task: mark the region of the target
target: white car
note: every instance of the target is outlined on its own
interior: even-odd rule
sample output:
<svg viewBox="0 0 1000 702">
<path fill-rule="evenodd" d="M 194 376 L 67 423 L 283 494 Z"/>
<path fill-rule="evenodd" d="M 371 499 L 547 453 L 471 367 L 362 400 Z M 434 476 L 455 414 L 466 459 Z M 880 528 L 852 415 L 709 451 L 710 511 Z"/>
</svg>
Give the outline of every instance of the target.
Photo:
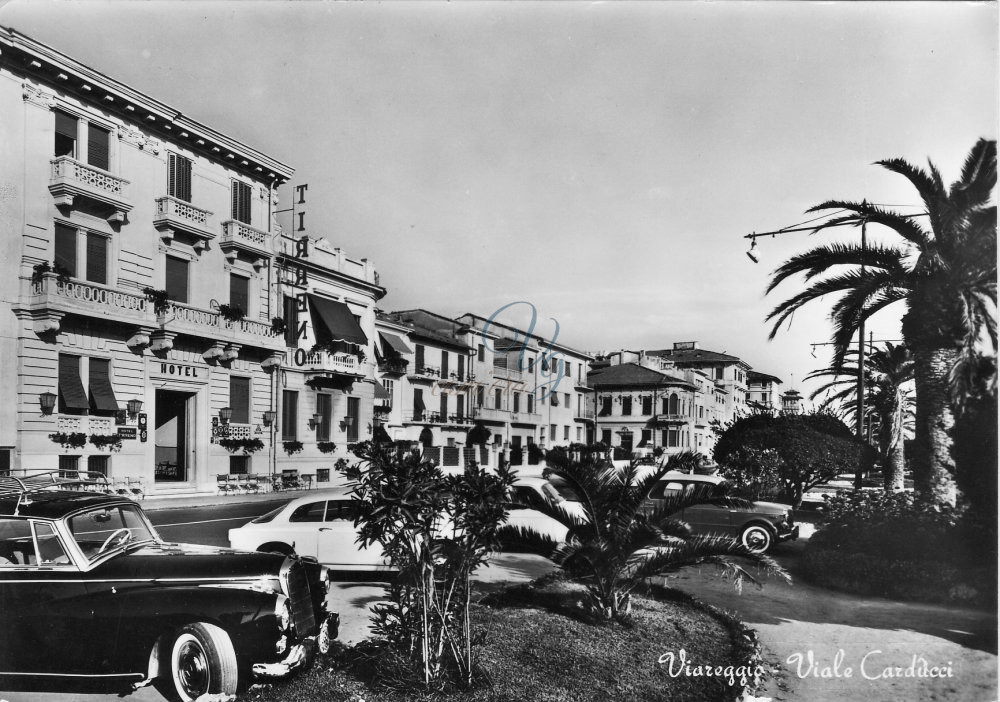
<svg viewBox="0 0 1000 702">
<path fill-rule="evenodd" d="M 560 542 L 565 541 L 568 531 L 567 527 L 558 521 L 534 508 L 541 503 L 549 502 L 573 516 L 583 516 L 583 506 L 572 498 L 576 496 L 566 487 L 555 485 L 545 478 L 535 477 L 521 477 L 514 483 L 507 525 L 529 529 Z"/>
<path fill-rule="evenodd" d="M 357 531 L 354 525 L 355 508 L 352 502 L 349 488 L 336 489 L 311 492 L 257 518 L 242 526 L 229 531 L 230 546 L 236 550 L 290 553 L 314 557 L 321 563 L 335 570 L 363 570 L 388 571 L 392 570 L 378 543 L 362 549 L 357 542 Z"/>
</svg>

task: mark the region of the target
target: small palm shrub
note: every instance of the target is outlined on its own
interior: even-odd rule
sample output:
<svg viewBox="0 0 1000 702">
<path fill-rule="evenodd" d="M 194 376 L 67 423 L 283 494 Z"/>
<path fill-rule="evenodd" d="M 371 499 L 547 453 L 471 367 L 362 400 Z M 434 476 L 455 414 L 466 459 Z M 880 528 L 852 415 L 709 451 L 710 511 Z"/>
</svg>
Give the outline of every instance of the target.
<svg viewBox="0 0 1000 702">
<path fill-rule="evenodd" d="M 586 585 L 589 597 L 586 606 L 595 617 L 605 620 L 623 620 L 629 616 L 631 605 L 631 593 L 651 577 L 664 575 L 688 566 L 710 564 L 721 565 L 723 575 L 732 579 L 738 590 L 746 582 L 760 583 L 739 561 L 745 561 L 768 573 L 777 575 L 790 582 L 788 574 L 770 557 L 752 553 L 733 538 L 720 536 L 695 536 L 688 525 L 672 516 L 685 507 L 712 499 L 707 492 L 701 491 L 665 500 L 662 505 L 654 509 L 649 507 L 646 498 L 651 488 L 670 470 L 693 470 L 699 463 L 698 455 L 690 452 L 673 455 L 657 469 L 643 468 L 634 463 L 624 467 L 616 467 L 610 462 L 591 454 L 576 460 L 550 452 L 546 476 L 557 476 L 577 493 L 581 509 L 577 513 L 563 503 L 542 503 L 536 508 L 568 527 L 566 541 L 559 543 L 529 530 L 508 528 L 507 534 L 553 560 L 571 577 Z"/>
</svg>

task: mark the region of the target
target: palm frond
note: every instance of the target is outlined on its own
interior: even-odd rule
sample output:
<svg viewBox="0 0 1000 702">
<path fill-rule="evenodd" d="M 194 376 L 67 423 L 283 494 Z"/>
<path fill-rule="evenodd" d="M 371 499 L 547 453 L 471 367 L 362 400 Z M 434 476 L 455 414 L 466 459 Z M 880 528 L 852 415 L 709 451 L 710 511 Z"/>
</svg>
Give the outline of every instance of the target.
<svg viewBox="0 0 1000 702">
<path fill-rule="evenodd" d="M 748 561 L 756 566 L 760 571 L 780 578 L 786 582 L 791 583 L 791 577 L 788 572 L 769 556 L 753 553 L 733 538 L 718 536 L 699 536 L 684 541 L 678 544 L 659 547 L 635 554 L 629 562 L 628 574 L 630 578 L 638 580 L 674 572 L 683 568 L 710 563 L 722 565 L 738 576 L 739 586 L 746 579 L 758 584 L 760 583 L 743 568 L 733 563 L 731 559 L 736 558 Z"/>
</svg>

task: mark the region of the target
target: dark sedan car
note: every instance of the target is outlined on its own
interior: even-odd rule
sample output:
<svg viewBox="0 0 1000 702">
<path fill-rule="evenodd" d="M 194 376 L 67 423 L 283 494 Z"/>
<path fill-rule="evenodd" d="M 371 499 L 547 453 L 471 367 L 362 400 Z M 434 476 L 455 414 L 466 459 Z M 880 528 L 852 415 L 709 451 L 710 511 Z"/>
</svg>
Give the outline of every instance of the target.
<svg viewBox="0 0 1000 702">
<path fill-rule="evenodd" d="M 737 539 L 748 549 L 757 553 L 762 553 L 770 549 L 776 542 L 798 539 L 799 527 L 794 523 L 792 506 L 786 504 L 760 501 L 749 502 L 732 499 L 729 495 L 731 491 L 725 479 L 717 475 L 704 475 L 669 472 L 651 488 L 647 501 L 650 507 L 660 504 L 667 498 L 697 492 L 705 498 L 702 502 L 685 508 L 674 516 L 690 525 L 694 533 L 731 536 Z"/>
<path fill-rule="evenodd" d="M 282 676 L 308 664 L 316 647 L 325 648 L 336 635 L 337 616 L 326 612 L 325 600 L 329 584 L 326 569 L 317 563 L 286 556 L 163 542 L 138 505 L 127 498 L 65 488 L 54 474 L 24 478 L 0 478 L 0 682 L 98 680 L 120 690 L 154 684 L 169 697 L 188 702 L 208 693 L 230 694 L 253 676 Z"/>
</svg>

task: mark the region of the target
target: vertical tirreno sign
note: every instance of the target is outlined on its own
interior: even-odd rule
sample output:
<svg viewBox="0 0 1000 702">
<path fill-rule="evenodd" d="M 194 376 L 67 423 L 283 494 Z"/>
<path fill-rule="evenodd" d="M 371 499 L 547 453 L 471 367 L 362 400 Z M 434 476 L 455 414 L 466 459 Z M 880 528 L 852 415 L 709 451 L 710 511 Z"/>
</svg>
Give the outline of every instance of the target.
<svg viewBox="0 0 1000 702">
<path fill-rule="evenodd" d="M 292 223 L 294 232 L 304 232 L 294 243 L 293 257 L 297 260 L 309 258 L 309 238 L 305 233 L 305 193 L 308 188 L 308 184 L 294 185 L 295 196 L 292 209 L 293 219 Z M 308 311 L 307 300 L 308 273 L 305 267 L 300 265 L 291 265 L 289 272 L 293 274 L 293 278 L 285 281 L 288 285 L 302 289 L 295 296 L 297 314 L 303 314 Z M 306 337 L 307 321 L 303 319 L 298 324 L 296 331 L 296 340 Z M 301 366 L 305 359 L 305 352 L 301 349 L 297 349 L 295 355 L 295 363 Z"/>
</svg>

